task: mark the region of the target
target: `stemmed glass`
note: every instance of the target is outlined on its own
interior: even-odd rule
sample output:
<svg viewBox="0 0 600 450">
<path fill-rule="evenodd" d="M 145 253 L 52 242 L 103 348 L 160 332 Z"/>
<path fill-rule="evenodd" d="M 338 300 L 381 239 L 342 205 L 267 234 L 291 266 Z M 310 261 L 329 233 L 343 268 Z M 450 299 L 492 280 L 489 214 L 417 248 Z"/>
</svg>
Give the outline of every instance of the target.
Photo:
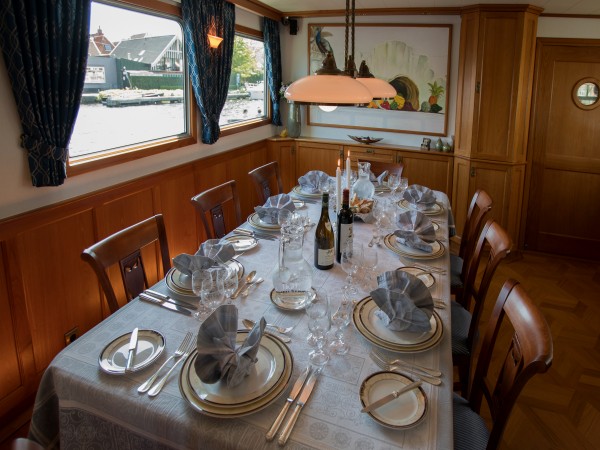
<svg viewBox="0 0 600 450">
<path fill-rule="evenodd" d="M 406 178 L 402 177 L 401 179 L 400 177 L 399 190 L 400 188 L 400 193 L 403 194 L 404 192 L 408 187 L 408 178 Z"/>
<path fill-rule="evenodd" d="M 227 304 L 232 304 L 232 300 L 231 297 L 238 287 L 238 276 L 237 271 L 232 267 L 222 267 L 217 270 L 217 281 L 221 281 L 223 284 L 224 295 L 227 300 Z"/>
<path fill-rule="evenodd" d="M 309 353 L 309 359 L 311 364 L 319 366 L 325 365 L 329 360 L 329 355 L 324 351 L 325 337 L 331 327 L 331 317 L 329 301 L 329 297 L 327 293 L 322 290 L 315 290 L 315 294 L 311 301 L 306 305 L 305 310 L 308 317 L 308 327 L 311 333 L 308 340 L 310 344 L 311 336 L 317 348 Z"/>
<path fill-rule="evenodd" d="M 287 209 L 280 209 L 278 212 L 278 218 L 277 216 L 278 223 L 282 231 L 284 231 L 289 226 L 292 219 L 293 213 L 293 212 Z"/>
<path fill-rule="evenodd" d="M 204 280 L 211 277 L 210 272 L 202 270 L 196 270 L 192 272 L 192 290 L 195 296 L 198 297 L 198 312 L 194 312 L 194 317 L 198 320 L 203 321 L 209 315 L 211 311 L 204 303 L 202 299 L 202 288 Z"/>
<path fill-rule="evenodd" d="M 329 345 L 329 347 L 333 353 L 340 355 L 348 354 L 349 346 L 344 340 L 344 329 L 349 325 L 353 308 L 353 304 L 351 299 L 345 294 L 336 312 L 331 317 L 332 324 L 336 326 L 335 339 Z"/>
<path fill-rule="evenodd" d="M 223 301 L 225 297 L 225 292 L 222 280 L 219 280 L 217 274 L 213 274 L 213 271 L 208 270 L 204 271 L 197 270 L 192 273 L 192 289 L 195 295 L 199 296 L 201 300 L 201 307 L 204 307 L 204 311 L 195 314 L 195 317 L 202 321 L 206 314 L 212 313 Z"/>
<path fill-rule="evenodd" d="M 400 185 L 400 177 L 396 174 L 390 174 L 388 177 L 387 182 L 388 186 L 390 189 L 392 198 L 395 198 L 396 192 Z"/>
<path fill-rule="evenodd" d="M 376 274 L 378 262 L 378 254 L 376 249 L 369 247 L 363 247 L 362 264 L 364 272 L 363 277 L 366 287 L 370 290 L 373 285 L 374 279 L 376 285 Z"/>
<path fill-rule="evenodd" d="M 347 275 L 346 282 L 347 286 L 354 286 L 354 277 L 359 269 L 362 257 L 362 244 L 354 244 L 352 240 L 348 240 L 345 245 L 341 253 L 341 262 L 342 268 Z"/>
<path fill-rule="evenodd" d="M 376 241 L 379 242 L 381 235 L 381 221 L 385 215 L 385 203 L 386 203 L 383 199 L 379 199 L 374 202 L 372 210 L 372 214 L 376 221 L 375 225 L 374 238 L 377 237 Z"/>
</svg>

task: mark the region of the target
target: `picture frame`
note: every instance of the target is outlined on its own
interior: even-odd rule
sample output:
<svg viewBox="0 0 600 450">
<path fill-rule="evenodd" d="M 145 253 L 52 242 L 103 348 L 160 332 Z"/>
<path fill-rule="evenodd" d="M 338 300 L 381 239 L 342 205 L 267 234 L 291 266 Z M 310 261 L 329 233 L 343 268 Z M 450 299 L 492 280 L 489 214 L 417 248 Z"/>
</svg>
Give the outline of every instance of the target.
<svg viewBox="0 0 600 450">
<path fill-rule="evenodd" d="M 358 70 L 363 59 L 374 76 L 386 80 L 396 88 L 398 95 L 393 99 L 373 101 L 367 106 L 344 106 L 327 113 L 314 104 L 307 107 L 307 124 L 316 126 L 357 129 L 438 136 L 446 136 L 447 131 L 452 24 L 377 24 L 355 24 L 355 63 Z M 310 23 L 308 27 L 308 54 L 309 74 L 320 68 L 327 51 L 332 51 L 339 69 L 344 70 L 345 38 L 345 23 Z M 348 52 L 352 54 L 350 41 Z"/>
</svg>

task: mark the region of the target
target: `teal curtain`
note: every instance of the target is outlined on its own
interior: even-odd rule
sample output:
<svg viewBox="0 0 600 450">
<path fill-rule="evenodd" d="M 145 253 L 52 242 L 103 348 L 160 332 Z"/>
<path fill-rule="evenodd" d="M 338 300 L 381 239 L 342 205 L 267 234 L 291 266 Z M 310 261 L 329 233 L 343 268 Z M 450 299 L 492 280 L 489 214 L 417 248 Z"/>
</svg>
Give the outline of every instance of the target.
<svg viewBox="0 0 600 450">
<path fill-rule="evenodd" d="M 280 112 L 279 97 L 279 90 L 282 84 L 282 74 L 281 59 L 280 44 L 279 23 L 269 18 L 265 17 L 263 23 L 263 35 L 265 47 L 266 70 L 267 84 L 269 89 L 272 114 L 272 123 L 278 126 L 282 125 Z"/>
<path fill-rule="evenodd" d="M 194 93 L 200 112 L 202 124 L 202 143 L 213 144 L 218 140 L 220 133 L 219 120 L 221 112 L 226 101 L 232 64 L 233 50 L 235 31 L 235 8 L 233 4 L 220 0 L 203 1 L 197 0 L 182 0 L 183 32 L 190 76 Z M 224 38 L 217 50 L 210 48 L 208 40 L 208 33 Z"/>
<path fill-rule="evenodd" d="M 87 61 L 91 0 L 0 0 L 0 42 L 22 125 L 21 146 L 27 150 L 32 183 L 36 187 L 62 185 L 66 176 L 66 165 L 68 157 L 68 145 L 73 129 L 80 103 L 85 77 Z"/>
</svg>

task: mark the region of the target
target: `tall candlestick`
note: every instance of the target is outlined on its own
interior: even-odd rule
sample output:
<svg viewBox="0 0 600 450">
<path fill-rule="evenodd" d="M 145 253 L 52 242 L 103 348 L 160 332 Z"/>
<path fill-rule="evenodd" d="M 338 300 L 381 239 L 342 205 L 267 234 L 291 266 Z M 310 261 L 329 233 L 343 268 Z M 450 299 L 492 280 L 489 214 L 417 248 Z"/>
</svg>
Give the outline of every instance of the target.
<svg viewBox="0 0 600 450">
<path fill-rule="evenodd" d="M 341 208 L 341 197 L 342 193 L 341 182 L 341 176 L 340 159 L 338 159 L 338 165 L 336 171 L 336 214 L 338 213 Z"/>
<path fill-rule="evenodd" d="M 350 155 L 350 151 L 348 151 L 348 153 L 346 161 L 346 175 L 347 187 L 350 192 L 351 189 L 351 174 Z"/>
</svg>

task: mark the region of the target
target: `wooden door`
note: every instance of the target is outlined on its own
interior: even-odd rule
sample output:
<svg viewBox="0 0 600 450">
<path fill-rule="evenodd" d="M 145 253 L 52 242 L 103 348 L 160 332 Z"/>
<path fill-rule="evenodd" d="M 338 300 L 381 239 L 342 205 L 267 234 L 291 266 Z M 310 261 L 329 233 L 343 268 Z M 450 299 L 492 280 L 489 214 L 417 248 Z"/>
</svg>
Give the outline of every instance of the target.
<svg viewBox="0 0 600 450">
<path fill-rule="evenodd" d="M 536 75 L 529 147 L 532 165 L 524 248 L 547 252 L 600 260 L 600 120 L 600 100 L 596 100 L 595 104 L 583 107 L 574 96 L 577 87 L 585 80 L 591 80 L 596 86 L 600 86 L 600 40 L 539 39 L 536 59 Z"/>
</svg>

